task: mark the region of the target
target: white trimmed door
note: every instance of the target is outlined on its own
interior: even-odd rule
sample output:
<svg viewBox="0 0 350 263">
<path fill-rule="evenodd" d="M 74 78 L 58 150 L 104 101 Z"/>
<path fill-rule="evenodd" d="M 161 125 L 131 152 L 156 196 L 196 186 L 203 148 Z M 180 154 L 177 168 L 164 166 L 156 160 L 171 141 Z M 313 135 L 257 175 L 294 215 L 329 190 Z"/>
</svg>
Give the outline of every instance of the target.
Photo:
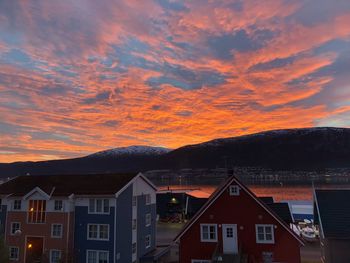
<svg viewBox="0 0 350 263">
<path fill-rule="evenodd" d="M 238 253 L 237 231 L 237 225 L 235 224 L 222 224 L 222 228 L 223 246 L 223 253 L 228 254 L 234 254 Z"/>
</svg>

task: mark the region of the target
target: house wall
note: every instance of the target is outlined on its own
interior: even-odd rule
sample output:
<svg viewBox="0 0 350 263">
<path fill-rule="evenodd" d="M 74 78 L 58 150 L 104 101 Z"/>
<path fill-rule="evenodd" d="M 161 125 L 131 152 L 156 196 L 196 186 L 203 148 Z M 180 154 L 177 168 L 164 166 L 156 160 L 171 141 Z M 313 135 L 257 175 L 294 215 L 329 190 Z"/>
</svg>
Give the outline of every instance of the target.
<svg viewBox="0 0 350 263">
<path fill-rule="evenodd" d="M 327 239 L 322 241 L 323 245 L 322 247 L 321 245 L 322 252 L 323 257 L 324 255 L 325 261 L 327 263 L 349 263 L 350 261 L 350 240 L 343 240 Z"/>
<path fill-rule="evenodd" d="M 0 214 L 0 236 L 5 235 L 5 228 L 6 222 L 7 206 L 5 205 L 1 205 Z"/>
<path fill-rule="evenodd" d="M 115 220 L 116 228 L 116 262 L 132 262 L 132 192 L 132 185 L 131 185 L 123 191 L 118 197 L 116 201 L 117 203 L 117 211 Z"/>
<path fill-rule="evenodd" d="M 109 262 L 113 262 L 114 248 L 114 220 L 115 222 L 114 213 L 115 207 L 111 205 L 113 204 L 110 199 L 110 214 L 88 214 L 88 205 L 84 206 L 75 206 L 75 215 L 74 219 L 75 223 L 74 236 L 74 256 L 78 263 L 86 262 L 86 251 L 90 249 L 93 250 L 101 250 L 109 252 Z M 88 224 L 109 224 L 109 241 L 99 240 L 88 240 L 88 234 L 87 229 Z M 84 203 L 88 204 L 88 198 L 84 198 L 87 200 L 82 200 L 78 201 L 82 204 Z"/>
<path fill-rule="evenodd" d="M 200 224 L 217 224 L 219 248 L 222 252 L 222 231 L 221 224 L 237 224 L 238 247 L 241 248 L 243 253 L 247 254 L 257 262 L 262 262 L 262 252 L 273 252 L 274 257 L 274 261 L 278 262 L 293 263 L 300 263 L 300 253 L 299 242 L 275 219 L 268 213 L 247 193 L 241 190 L 239 196 L 230 196 L 227 188 L 218 199 L 212 204 L 189 230 L 184 234 L 180 240 L 180 245 L 179 250 L 181 263 L 190 263 L 192 259 L 205 259 L 210 260 L 218 243 L 204 242 L 200 242 Z M 255 224 L 271 224 L 275 225 L 274 234 L 275 244 L 260 244 L 256 243 L 256 235 Z"/>
<path fill-rule="evenodd" d="M 137 253 L 138 257 L 141 257 L 155 248 L 156 226 L 156 204 L 152 203 L 148 205 L 146 205 L 146 200 L 144 195 L 140 195 L 142 196 L 138 196 L 137 202 L 138 204 L 137 209 L 137 216 L 138 220 L 137 227 Z M 145 243 L 145 239 L 147 235 L 151 235 L 151 246 L 148 248 L 146 248 Z M 146 216 L 147 212 L 151 214 L 151 224 L 150 226 L 146 226 Z"/>
<path fill-rule="evenodd" d="M 46 223 L 37 224 L 27 223 L 27 212 L 10 212 L 7 214 L 6 227 L 6 242 L 7 246 L 12 246 L 19 247 L 19 261 L 15 261 L 18 263 L 23 263 L 25 258 L 26 238 L 32 236 L 39 237 L 43 237 L 43 249 L 44 255 L 48 257 L 50 249 L 56 249 L 61 250 L 63 254 L 71 254 L 71 250 L 72 246 L 69 239 L 67 230 L 69 218 L 69 213 L 55 212 L 46 212 Z M 62 238 L 51 238 L 51 224 L 62 224 L 63 226 L 62 234 Z M 18 222 L 21 224 L 20 229 L 22 233 L 18 236 L 11 235 L 11 222 Z"/>
<path fill-rule="evenodd" d="M 144 178 L 139 177 L 135 181 L 133 185 L 133 195 L 137 197 L 137 203 L 136 210 L 137 224 L 136 238 L 137 246 L 137 258 L 141 258 L 146 254 L 154 249 L 155 249 L 156 221 L 156 192 L 154 188 L 143 179 Z M 147 235 L 151 235 L 151 246 L 148 248 L 146 248 L 145 243 L 145 239 Z M 146 222 L 145 218 L 147 213 L 151 213 L 151 225 L 146 227 Z M 146 204 L 146 195 L 150 195 L 150 204 Z"/>
</svg>

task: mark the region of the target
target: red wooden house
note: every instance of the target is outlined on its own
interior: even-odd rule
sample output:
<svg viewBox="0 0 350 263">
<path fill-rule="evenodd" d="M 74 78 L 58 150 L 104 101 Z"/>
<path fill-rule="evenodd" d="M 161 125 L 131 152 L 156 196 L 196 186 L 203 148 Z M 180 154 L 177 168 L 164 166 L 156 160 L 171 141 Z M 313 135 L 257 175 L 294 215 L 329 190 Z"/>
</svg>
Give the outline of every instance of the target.
<svg viewBox="0 0 350 263">
<path fill-rule="evenodd" d="M 300 263 L 300 248 L 303 244 L 302 240 L 270 209 L 236 178 L 232 176 L 225 181 L 211 196 L 207 202 L 189 222 L 185 226 L 175 239 L 179 244 L 179 263 L 197 263 L 224 262 L 228 260 L 233 263 L 236 258 L 245 259 L 246 262 L 275 262 L 296 263 Z"/>
</svg>

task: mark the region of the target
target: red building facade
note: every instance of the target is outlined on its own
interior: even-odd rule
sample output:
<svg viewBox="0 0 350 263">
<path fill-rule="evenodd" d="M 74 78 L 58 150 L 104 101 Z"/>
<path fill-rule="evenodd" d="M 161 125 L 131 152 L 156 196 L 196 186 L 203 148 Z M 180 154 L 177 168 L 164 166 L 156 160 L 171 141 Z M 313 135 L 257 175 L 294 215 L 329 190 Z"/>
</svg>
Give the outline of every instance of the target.
<svg viewBox="0 0 350 263">
<path fill-rule="evenodd" d="M 191 221 L 185 226 L 183 230 L 175 239 L 179 244 L 179 255 L 181 263 L 198 263 L 207 262 L 217 259 L 221 260 L 225 256 L 233 256 L 238 255 L 245 256 L 249 262 L 275 262 L 296 263 L 300 263 L 300 247 L 303 243 L 281 219 L 275 214 L 248 189 L 234 177 L 230 177 L 221 188 L 220 186 L 213 194 L 208 201 Z"/>
<path fill-rule="evenodd" d="M 60 197 L 51 197 L 45 192 L 39 188 L 35 188 L 30 192 L 25 195 L 13 196 L 7 198 L 8 209 L 7 212 L 5 230 L 5 241 L 10 250 L 10 260 L 18 263 L 31 262 L 39 258 L 46 262 L 52 262 L 59 261 L 58 258 L 65 261 L 72 256 L 73 242 L 73 237 L 74 215 L 70 205 L 69 197 L 64 198 Z"/>
</svg>

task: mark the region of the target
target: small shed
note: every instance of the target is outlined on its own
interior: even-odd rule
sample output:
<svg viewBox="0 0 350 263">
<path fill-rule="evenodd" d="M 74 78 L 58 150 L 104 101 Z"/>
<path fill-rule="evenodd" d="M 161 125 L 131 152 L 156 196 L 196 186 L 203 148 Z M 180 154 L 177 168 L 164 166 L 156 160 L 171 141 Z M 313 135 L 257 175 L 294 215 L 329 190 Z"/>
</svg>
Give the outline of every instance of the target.
<svg viewBox="0 0 350 263">
<path fill-rule="evenodd" d="M 350 189 L 316 189 L 314 192 L 314 206 L 315 224 L 319 224 L 322 257 L 322 261 L 328 263 L 346 263 L 350 262 Z"/>
<path fill-rule="evenodd" d="M 184 219 L 190 219 L 204 204 L 207 201 L 210 194 L 197 189 L 188 189 L 186 190 L 165 190 L 157 192 L 157 213 L 161 221 L 176 222 L 181 221 Z"/>
</svg>

